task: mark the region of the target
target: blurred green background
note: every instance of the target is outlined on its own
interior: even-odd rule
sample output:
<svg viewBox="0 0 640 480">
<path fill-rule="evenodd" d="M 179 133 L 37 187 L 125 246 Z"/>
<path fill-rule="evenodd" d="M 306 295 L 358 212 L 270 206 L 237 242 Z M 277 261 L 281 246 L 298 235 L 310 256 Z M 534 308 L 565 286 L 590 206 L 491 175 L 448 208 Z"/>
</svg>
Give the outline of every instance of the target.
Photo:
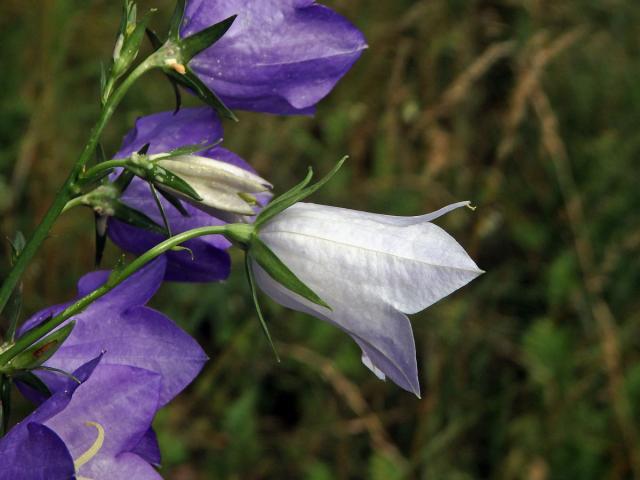
<svg viewBox="0 0 640 480">
<path fill-rule="evenodd" d="M 196 336 L 211 358 L 198 381 L 161 413 L 156 423 L 164 456 L 162 474 L 169 479 L 530 479 L 640 479 L 640 187 L 640 32 L 640 3 L 633 0 L 329 0 L 325 3 L 348 17 L 366 34 L 370 48 L 312 118 L 282 118 L 239 112 L 240 124 L 226 123 L 225 145 L 249 161 L 281 191 L 299 181 L 309 164 L 324 173 L 345 153 L 352 157 L 342 172 L 313 201 L 390 214 L 418 215 L 458 200 L 472 200 L 478 211 L 458 211 L 437 222 L 453 234 L 488 273 L 413 319 L 423 395 L 422 401 L 376 378 L 360 363 L 359 351 L 350 338 L 320 321 L 286 310 L 264 298 L 263 305 L 283 360 L 277 365 L 256 321 L 239 264 L 228 283 L 211 285 L 166 285 L 152 303 Z M 28 234 L 43 214 L 98 115 L 99 63 L 110 56 L 121 5 L 115 0 L 2 0 L 0 7 L 0 203 L 2 238 L 20 230 Z M 90 211 L 64 215 L 25 277 L 29 313 L 72 297 L 77 278 L 92 268 L 93 236 Z M 137 116 L 172 108 L 172 92 L 159 73 L 150 75 L 129 94 L 103 139 L 111 154 Z M 141 7 L 159 7 L 153 25 L 160 31 L 174 5 L 169 1 L 140 1 Z M 106 266 L 113 265 L 118 251 L 111 246 Z M 3 247 L 2 272 L 6 272 L 6 252 Z"/>
</svg>

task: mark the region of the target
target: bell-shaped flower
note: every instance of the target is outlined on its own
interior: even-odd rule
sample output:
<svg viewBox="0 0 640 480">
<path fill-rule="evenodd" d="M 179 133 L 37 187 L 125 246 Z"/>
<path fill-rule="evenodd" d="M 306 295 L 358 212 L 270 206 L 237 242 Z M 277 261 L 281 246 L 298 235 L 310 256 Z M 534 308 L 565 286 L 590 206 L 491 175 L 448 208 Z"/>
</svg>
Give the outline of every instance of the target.
<svg viewBox="0 0 640 480">
<path fill-rule="evenodd" d="M 223 134 L 222 125 L 212 109 L 206 108 L 183 108 L 177 113 L 165 112 L 139 118 L 133 130 L 128 133 L 116 158 L 127 158 L 144 146 L 149 144 L 148 154 L 164 153 L 189 145 L 211 145 L 219 141 Z M 167 253 L 166 280 L 176 281 L 205 282 L 227 279 L 230 269 L 230 259 L 225 250 L 232 244 L 220 235 L 210 235 L 188 241 L 184 245 L 193 253 L 193 257 L 184 251 Z M 141 254 L 166 238 L 162 235 L 135 227 L 112 218 L 109 222 L 108 233 L 113 242 L 128 252 Z M 164 198 L 160 198 L 172 232 L 176 234 L 193 228 L 225 224 L 223 220 L 186 202 L 183 206 L 189 216 L 184 215 Z M 163 218 L 146 182 L 135 177 L 120 199 L 129 206 L 144 213 L 159 225 L 163 225 Z M 234 153 L 219 146 L 202 151 L 197 156 L 220 161 L 251 173 L 256 173 L 248 164 Z M 266 193 L 255 194 L 259 204 L 267 203 L 271 195 Z"/>
<path fill-rule="evenodd" d="M 82 312 L 63 323 L 76 322 L 73 331 L 52 357 L 45 362 L 44 366 L 70 372 L 103 353 L 102 365 L 122 365 L 142 368 L 158 374 L 161 380 L 159 404 L 164 405 L 180 392 L 197 376 L 207 359 L 206 355 L 194 339 L 163 314 L 145 306 L 160 286 L 164 276 L 166 260 L 162 256 L 149 264 L 89 306 Z M 78 285 L 79 298 L 102 286 L 108 278 L 110 271 L 97 271 L 83 276 Z M 49 308 L 35 315 L 23 325 L 21 334 L 63 310 L 69 303 Z M 35 371 L 52 392 L 58 392 L 66 383 L 65 378 L 59 374 L 46 371 Z M 26 387 L 20 387 L 25 394 L 36 401 L 42 400 Z"/>
<path fill-rule="evenodd" d="M 406 315 L 419 312 L 461 287 L 482 273 L 460 245 L 442 229 L 430 222 L 446 213 L 469 202 L 461 202 L 427 215 L 412 217 L 389 216 L 307 203 L 296 203 L 260 226 L 258 236 L 285 265 L 331 309 L 308 300 L 281 285 L 254 261 L 252 266 L 258 284 L 262 290 L 282 305 L 323 319 L 347 332 L 361 348 L 363 363 L 382 379 L 388 377 L 401 387 L 419 396 L 419 384 L 414 340 L 410 323 Z"/>
<path fill-rule="evenodd" d="M 0 480 L 90 479 L 94 480 L 129 479 L 154 480 L 162 478 L 145 457 L 138 452 L 139 446 L 145 443 L 153 419 L 160 405 L 161 376 L 153 372 L 130 366 L 104 364 L 98 358 L 82 366 L 73 373 L 79 384 L 70 379 L 65 379 L 65 386 L 43 403 L 30 415 L 11 429 L 6 436 L 0 439 Z"/>
<path fill-rule="evenodd" d="M 367 46 L 362 33 L 343 17 L 313 0 L 187 0 L 181 32 L 182 38 L 187 37 L 237 14 L 229 30 L 213 45 L 197 55 L 189 63 L 189 68 L 230 108 L 280 114 L 311 114 L 316 104 L 330 92 L 338 81 L 351 67 Z"/>
</svg>

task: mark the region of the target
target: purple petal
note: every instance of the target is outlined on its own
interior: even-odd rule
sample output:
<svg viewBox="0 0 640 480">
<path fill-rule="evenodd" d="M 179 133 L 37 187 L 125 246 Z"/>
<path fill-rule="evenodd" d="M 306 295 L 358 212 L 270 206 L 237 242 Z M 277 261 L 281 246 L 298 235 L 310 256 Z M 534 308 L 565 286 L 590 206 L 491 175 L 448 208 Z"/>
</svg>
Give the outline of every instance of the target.
<svg viewBox="0 0 640 480">
<path fill-rule="evenodd" d="M 176 113 L 172 112 L 163 112 L 138 118 L 134 129 L 129 132 L 123 141 L 122 146 L 115 158 L 125 158 L 138 151 L 146 144 L 150 144 L 148 154 L 168 152 L 180 147 L 199 144 L 210 145 L 222 139 L 223 130 L 221 124 L 213 110 L 207 107 L 183 108 Z"/>
<path fill-rule="evenodd" d="M 60 478 L 71 479 L 75 474 L 73 460 L 63 440 L 51 429 L 38 423 L 29 422 L 25 421 L 13 428 L 4 438 L 0 439 L 0 456 L 2 463 L 0 470 L 0 480 L 47 480 L 53 478 Z"/>
<path fill-rule="evenodd" d="M 163 276 L 165 261 L 161 258 L 149 264 L 99 300 L 90 305 L 85 311 L 73 317 L 68 321 L 76 321 L 76 326 L 65 342 L 56 353 L 45 365 L 71 372 L 89 360 L 104 353 L 103 364 L 134 366 L 155 372 L 162 377 L 160 403 L 165 404 L 187 386 L 200 371 L 207 357 L 195 340 L 162 314 L 143 305 L 157 289 Z M 54 393 L 66 387 L 68 380 L 63 376 L 47 372 L 38 372 L 39 376 Z M 99 286 L 98 279 L 106 280 L 105 275 L 96 272 L 86 275 L 79 283 L 79 291 L 85 292 L 87 288 L 91 290 Z M 31 329 L 43 315 L 37 314 L 26 322 L 21 332 Z M 34 401 L 39 400 L 24 389 L 26 395 Z"/>
<path fill-rule="evenodd" d="M 136 447 L 131 451 L 143 459 L 151 465 L 160 466 L 161 462 L 161 454 L 160 449 L 155 431 L 151 428 L 149 428 Z"/>
<path fill-rule="evenodd" d="M 121 462 L 121 455 L 132 450 L 140 441 L 148 429 L 159 406 L 159 391 L 161 379 L 157 374 L 146 370 L 126 366 L 101 364 L 94 371 L 90 378 L 76 389 L 70 402 L 64 410 L 43 423 L 56 432 L 63 440 L 76 461 L 93 445 L 99 435 L 99 430 L 87 422 L 98 424 L 104 431 L 103 444 L 91 459 L 79 468 L 78 475 L 96 480 L 114 478 L 112 468 Z M 131 455 L 137 465 L 141 458 Z"/>
<path fill-rule="evenodd" d="M 238 15 L 228 32 L 211 47 L 195 57 L 188 66 L 231 108 L 279 114 L 312 114 L 315 104 L 327 95 L 358 58 L 367 45 L 362 33 L 343 17 L 311 0 L 188 0 L 181 36 L 186 37 L 233 15 Z"/>
</svg>

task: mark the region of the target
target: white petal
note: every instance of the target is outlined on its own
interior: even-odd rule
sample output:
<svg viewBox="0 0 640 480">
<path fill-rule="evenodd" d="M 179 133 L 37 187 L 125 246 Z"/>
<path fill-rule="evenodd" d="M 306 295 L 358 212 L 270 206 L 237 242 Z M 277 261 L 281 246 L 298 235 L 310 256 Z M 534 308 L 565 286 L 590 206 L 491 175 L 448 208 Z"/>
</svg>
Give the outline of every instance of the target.
<svg viewBox="0 0 640 480">
<path fill-rule="evenodd" d="M 320 282 L 346 283 L 343 288 L 354 288 L 370 298 L 377 298 L 405 313 L 417 313 L 461 287 L 482 273 L 460 245 L 442 229 L 428 222 L 423 222 L 397 226 L 390 223 L 386 216 L 381 223 L 379 216 L 337 208 L 306 204 L 296 204 L 267 224 L 260 233 L 261 238 L 300 278 L 315 277 Z"/>
<path fill-rule="evenodd" d="M 403 388 L 419 396 L 419 388 L 414 340 L 409 320 L 404 314 L 359 290 L 357 285 L 350 285 L 346 279 L 330 276 L 323 272 L 318 275 L 309 275 L 309 271 L 301 272 L 289 262 L 289 257 L 281 256 L 282 260 L 311 288 L 332 307 L 331 311 L 312 303 L 287 289 L 275 281 L 260 267 L 254 263 L 254 269 L 259 287 L 268 295 L 279 303 L 289 308 L 307 313 L 335 325 L 350 334 L 362 349 L 364 356 L 370 361 L 367 365 L 377 376 L 381 372 Z"/>
</svg>

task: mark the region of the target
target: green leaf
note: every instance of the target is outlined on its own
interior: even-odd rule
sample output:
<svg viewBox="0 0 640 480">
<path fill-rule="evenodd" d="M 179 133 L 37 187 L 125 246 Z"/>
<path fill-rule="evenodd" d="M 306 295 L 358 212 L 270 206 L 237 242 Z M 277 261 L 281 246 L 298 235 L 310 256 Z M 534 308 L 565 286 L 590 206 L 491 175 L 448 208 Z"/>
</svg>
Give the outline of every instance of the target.
<svg viewBox="0 0 640 480">
<path fill-rule="evenodd" d="M 293 273 L 269 248 L 259 237 L 255 236 L 251 242 L 249 251 L 252 256 L 257 262 L 269 275 L 273 279 L 291 291 L 316 304 L 331 310 L 331 307 L 325 302 Z"/>
<path fill-rule="evenodd" d="M 189 62 L 192 58 L 218 41 L 230 28 L 238 15 L 233 15 L 186 38 L 181 39 L 176 42 L 179 47 L 185 64 Z"/>
<path fill-rule="evenodd" d="M 341 159 L 327 175 L 311 186 L 307 186 L 311 178 L 312 174 L 311 168 L 304 181 L 281 196 L 272 201 L 257 217 L 254 224 L 258 227 L 297 202 L 303 200 L 314 193 L 328 182 L 340 169 L 348 157 L 346 156 Z"/>
<path fill-rule="evenodd" d="M 191 145 L 187 145 L 182 147 L 177 148 L 160 157 L 154 158 L 153 162 L 154 161 L 171 158 L 179 156 L 190 155 L 207 150 L 208 150 L 221 144 L 222 138 L 217 141 L 212 143 L 204 143 Z"/>
<path fill-rule="evenodd" d="M 245 257 L 245 269 L 254 305 L 263 331 L 278 362 L 280 362 L 280 358 L 274 344 L 267 325 L 262 313 L 259 303 L 255 282 L 254 273 L 248 253 Z"/>
<path fill-rule="evenodd" d="M 154 232 L 162 235 L 169 236 L 169 232 L 163 227 L 159 225 L 149 217 L 143 213 L 130 207 L 119 200 L 114 200 L 112 204 L 114 210 L 112 215 L 116 218 L 128 224 Z"/>
<path fill-rule="evenodd" d="M 51 392 L 44 382 L 41 379 L 31 372 L 24 372 L 14 376 L 15 380 L 19 381 L 30 387 L 47 398 L 51 396 Z"/>
<path fill-rule="evenodd" d="M 75 322 L 72 321 L 34 344 L 30 347 L 20 353 L 10 361 L 9 366 L 13 371 L 31 370 L 42 365 L 57 351 L 70 334 L 75 326 Z"/>
</svg>

